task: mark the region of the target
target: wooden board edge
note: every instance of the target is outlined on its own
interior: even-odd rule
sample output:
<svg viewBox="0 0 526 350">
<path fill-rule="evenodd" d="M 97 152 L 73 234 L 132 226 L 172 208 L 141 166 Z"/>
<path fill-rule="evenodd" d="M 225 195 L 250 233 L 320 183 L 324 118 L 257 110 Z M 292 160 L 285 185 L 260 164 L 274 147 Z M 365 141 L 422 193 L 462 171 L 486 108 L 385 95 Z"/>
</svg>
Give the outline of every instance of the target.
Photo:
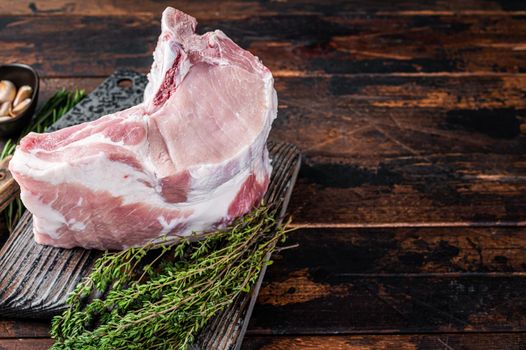
<svg viewBox="0 0 526 350">
<path fill-rule="evenodd" d="M 271 254 L 267 254 L 264 265 L 261 271 L 257 281 L 252 290 L 249 304 L 246 311 L 241 328 L 238 338 L 234 347 L 234 350 L 240 350 L 242 345 L 254 307 L 267 269 L 267 262 L 271 259 Z M 295 183 L 297 179 L 301 165 L 301 153 L 298 153 L 296 164 L 291 176 L 289 186 L 285 195 L 278 221 L 281 224 L 285 216 Z"/>
</svg>

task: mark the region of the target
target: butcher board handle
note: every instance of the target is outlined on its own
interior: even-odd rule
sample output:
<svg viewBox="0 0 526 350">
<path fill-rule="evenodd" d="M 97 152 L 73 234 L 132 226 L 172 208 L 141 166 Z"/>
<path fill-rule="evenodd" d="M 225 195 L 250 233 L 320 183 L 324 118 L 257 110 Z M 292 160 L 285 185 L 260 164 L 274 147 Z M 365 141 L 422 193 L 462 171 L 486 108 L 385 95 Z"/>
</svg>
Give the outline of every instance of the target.
<svg viewBox="0 0 526 350">
<path fill-rule="evenodd" d="M 4 210 L 17 196 L 19 193 L 19 187 L 13 177 L 8 168 L 9 162 L 13 156 L 9 156 L 0 161 L 0 212 Z"/>
</svg>

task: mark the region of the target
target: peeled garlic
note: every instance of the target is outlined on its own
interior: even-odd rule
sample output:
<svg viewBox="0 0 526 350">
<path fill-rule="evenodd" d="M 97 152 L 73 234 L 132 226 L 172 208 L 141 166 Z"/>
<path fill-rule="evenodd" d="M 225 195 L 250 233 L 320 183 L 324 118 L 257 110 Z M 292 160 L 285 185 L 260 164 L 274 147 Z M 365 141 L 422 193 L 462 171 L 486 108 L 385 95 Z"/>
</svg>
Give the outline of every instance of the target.
<svg viewBox="0 0 526 350">
<path fill-rule="evenodd" d="M 6 102 L 11 102 L 15 99 L 16 95 L 16 88 L 14 84 L 11 81 L 7 80 L 4 80 L 0 81 L 0 101 L 1 103 Z"/>
<path fill-rule="evenodd" d="M 31 99 L 30 98 L 26 98 L 21 102 L 10 109 L 9 114 L 13 117 L 17 117 L 27 109 L 31 103 Z"/>
<path fill-rule="evenodd" d="M 12 117 L 8 116 L 0 116 L 0 122 L 12 120 Z"/>
<path fill-rule="evenodd" d="M 24 100 L 24 99 L 29 98 L 31 97 L 32 93 L 32 88 L 26 84 L 18 89 L 16 96 L 13 102 L 13 105 L 16 106 Z"/>
<path fill-rule="evenodd" d="M 9 115 L 9 111 L 11 106 L 11 103 L 9 102 L 5 102 L 0 104 L 0 116 L 7 116 Z"/>
</svg>

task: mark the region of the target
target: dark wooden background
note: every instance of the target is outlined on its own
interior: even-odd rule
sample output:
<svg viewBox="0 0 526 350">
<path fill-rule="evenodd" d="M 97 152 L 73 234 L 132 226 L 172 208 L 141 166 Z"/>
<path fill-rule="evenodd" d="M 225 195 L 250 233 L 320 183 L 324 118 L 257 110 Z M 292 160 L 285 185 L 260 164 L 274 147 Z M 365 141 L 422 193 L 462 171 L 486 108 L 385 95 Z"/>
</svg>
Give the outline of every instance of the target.
<svg viewBox="0 0 526 350">
<path fill-rule="evenodd" d="M 269 269 L 242 349 L 526 349 L 526 137 L 520 133 L 521 124 L 526 123 L 526 2 L 501 0 L 325 1 L 268 1 L 198 2 L 53 0 L 49 1 L 0 1 L 0 63 L 23 62 L 35 66 L 42 77 L 42 101 L 59 87 L 92 89 L 118 66 L 147 72 L 158 33 L 160 12 L 169 4 L 198 17 L 201 31 L 219 28 L 245 48 L 258 55 L 274 74 L 279 97 L 279 114 L 270 138 L 295 143 L 304 152 L 304 164 L 289 208 L 298 229 L 288 241 L 300 247 L 281 252 Z M 0 325 L 0 349 L 46 349 L 50 344 L 47 322 L 1 320 Z"/>
</svg>

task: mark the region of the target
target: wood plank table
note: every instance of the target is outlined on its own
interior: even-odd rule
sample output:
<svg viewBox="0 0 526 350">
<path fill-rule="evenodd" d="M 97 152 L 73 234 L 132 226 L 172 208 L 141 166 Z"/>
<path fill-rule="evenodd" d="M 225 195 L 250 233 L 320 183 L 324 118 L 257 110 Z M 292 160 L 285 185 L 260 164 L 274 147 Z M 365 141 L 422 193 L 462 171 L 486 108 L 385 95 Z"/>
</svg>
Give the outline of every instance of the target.
<svg viewBox="0 0 526 350">
<path fill-rule="evenodd" d="M 304 153 L 303 167 L 289 207 L 297 230 L 288 241 L 300 247 L 280 252 L 267 274 L 242 349 L 526 349 L 526 137 L 520 133 L 526 124 L 526 2 L 507 0 L 437 1 L 433 0 L 279 1 L 192 2 L 184 0 L 169 3 L 197 17 L 202 31 L 219 27 L 243 47 L 258 55 L 274 73 L 279 99 L 279 112 L 270 139 L 296 143 Z M 151 64 L 151 55 L 159 30 L 159 15 L 167 4 L 160 1 L 123 1 L 35 0 L 31 1 L 0 1 L 0 63 L 23 62 L 34 66 L 42 77 L 42 101 L 59 87 L 92 89 L 118 66 L 146 72 Z M 51 343 L 47 322 L 1 320 L 0 325 L 0 349 L 47 349 Z"/>
</svg>

